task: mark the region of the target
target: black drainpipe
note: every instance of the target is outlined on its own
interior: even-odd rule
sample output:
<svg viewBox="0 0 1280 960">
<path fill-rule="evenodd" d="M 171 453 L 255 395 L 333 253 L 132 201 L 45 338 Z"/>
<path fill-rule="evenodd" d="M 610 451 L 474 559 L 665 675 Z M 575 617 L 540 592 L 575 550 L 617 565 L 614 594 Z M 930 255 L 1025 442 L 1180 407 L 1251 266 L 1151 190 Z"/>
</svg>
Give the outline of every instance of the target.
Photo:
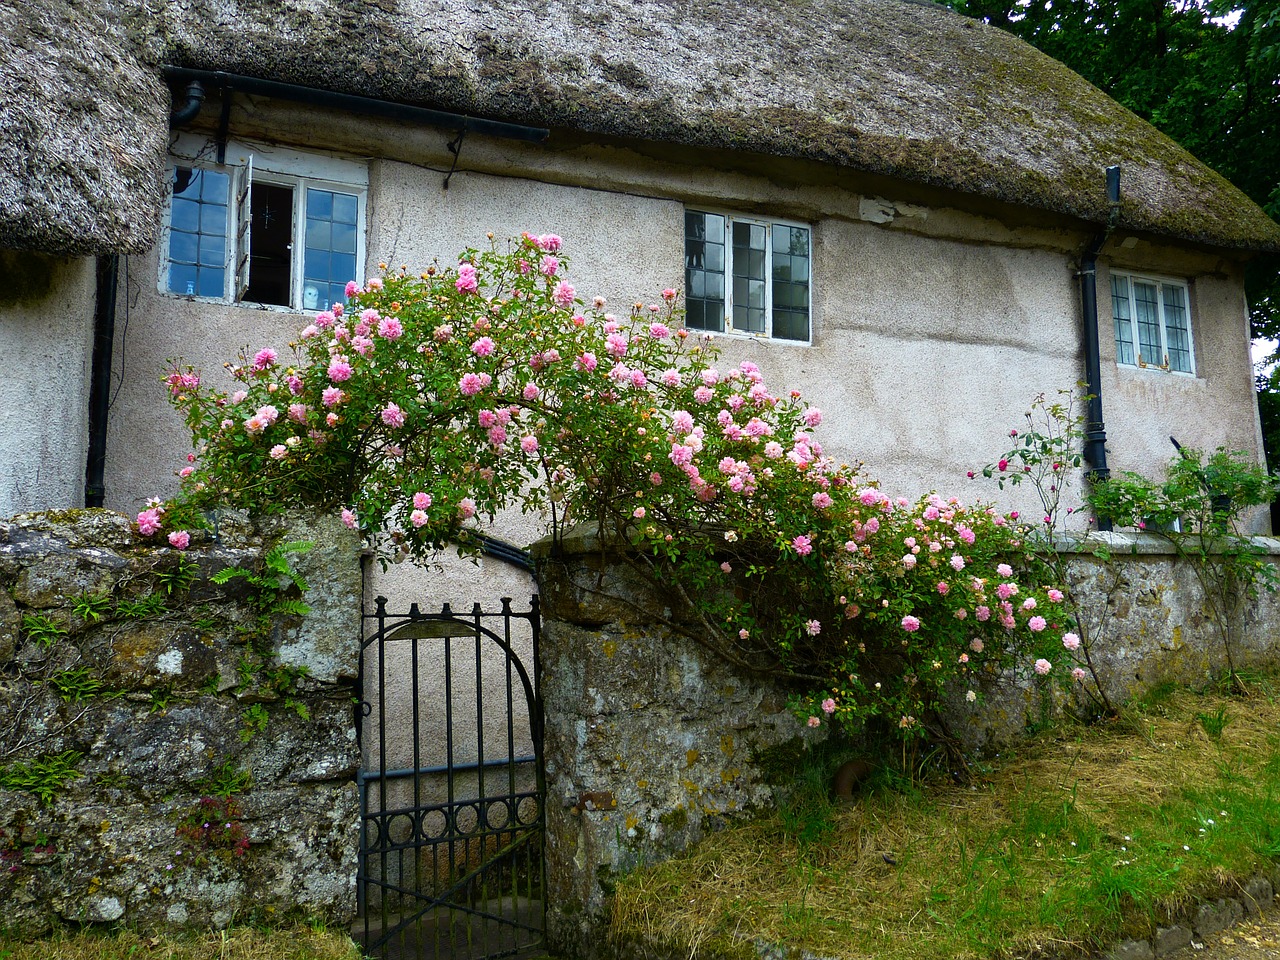
<svg viewBox="0 0 1280 960">
<path fill-rule="evenodd" d="M 104 506 L 105 494 L 104 478 L 110 385 L 119 267 L 119 255 L 99 256 L 96 262 L 96 302 L 94 318 L 94 341 L 91 365 L 88 423 L 88 446 L 84 500 L 86 508 Z"/>
<path fill-rule="evenodd" d="M 1106 229 L 1094 238 L 1083 254 L 1079 269 L 1085 361 L 1086 390 L 1089 397 L 1086 407 L 1084 457 L 1089 466 L 1087 478 L 1091 483 L 1104 482 L 1110 475 L 1107 459 L 1105 422 L 1103 415 L 1098 318 L 1096 270 L 1098 256 L 1109 235 L 1118 223 L 1120 211 L 1120 166 L 1111 166 L 1106 169 L 1107 192 L 1110 208 Z M 1107 531 L 1112 529 L 1110 518 L 1098 517 L 1097 529 Z"/>
</svg>

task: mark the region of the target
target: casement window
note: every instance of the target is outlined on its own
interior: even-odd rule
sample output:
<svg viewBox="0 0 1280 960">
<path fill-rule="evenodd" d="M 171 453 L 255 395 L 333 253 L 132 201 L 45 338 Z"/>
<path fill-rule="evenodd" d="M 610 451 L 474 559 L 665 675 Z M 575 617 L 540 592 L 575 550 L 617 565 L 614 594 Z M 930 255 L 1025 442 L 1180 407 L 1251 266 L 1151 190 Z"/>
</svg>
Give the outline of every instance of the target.
<svg viewBox="0 0 1280 960">
<path fill-rule="evenodd" d="M 225 165 L 212 164 L 201 158 L 205 142 L 183 137 L 174 148 L 170 175 L 171 193 L 160 275 L 160 290 L 171 294 L 301 310 L 323 309 L 345 299 L 345 283 L 357 279 L 363 263 L 367 170 L 363 164 L 319 155 L 298 154 L 268 147 L 229 143 Z"/>
<path fill-rule="evenodd" d="M 807 343 L 811 339 L 811 231 L 807 225 L 695 210 L 685 210 L 686 325 L 690 328 Z"/>
<path fill-rule="evenodd" d="M 1169 279 L 1113 272 L 1110 277 L 1117 358 L 1118 364 L 1190 374 L 1194 372 L 1194 359 L 1190 325 L 1189 289 L 1185 283 Z"/>
</svg>

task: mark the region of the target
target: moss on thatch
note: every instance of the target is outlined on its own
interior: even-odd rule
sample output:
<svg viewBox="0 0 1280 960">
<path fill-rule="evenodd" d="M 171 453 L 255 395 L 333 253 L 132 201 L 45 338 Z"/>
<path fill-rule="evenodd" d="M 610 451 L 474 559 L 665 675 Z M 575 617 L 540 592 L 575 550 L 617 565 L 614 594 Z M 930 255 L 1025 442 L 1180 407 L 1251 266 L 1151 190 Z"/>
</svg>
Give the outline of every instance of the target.
<svg viewBox="0 0 1280 960">
<path fill-rule="evenodd" d="M 122 155 L 154 175 L 160 163 L 153 73 L 141 72 L 128 49 L 152 51 L 177 65 L 239 73 L 585 134 L 812 160 L 1100 222 L 1107 218 L 1103 168 L 1119 162 L 1124 168 L 1124 224 L 1127 228 L 1227 249 L 1280 250 L 1280 227 L 1229 183 L 1072 72 L 1011 35 L 918 0 L 654 0 L 511 3 L 500 0 L 185 0 L 166 4 L 148 0 L 50 0 L 50 9 L 106 8 L 131 29 L 119 52 L 110 27 L 46 26 L 47 40 L 18 42 L 19 57 L 52 44 L 59 62 L 0 106 L 5 122 L 67 102 L 55 79 L 87 70 L 104 115 L 134 117 L 133 146 Z M 0 236 L 25 201 L 29 228 L 58 207 L 55 187 L 86 215 L 53 217 L 60 235 L 127 236 L 159 202 L 152 184 L 124 190 L 124 177 L 77 178 L 60 169 L 46 150 L 0 149 Z M 110 125 L 63 106 L 49 114 L 48 130 L 65 157 L 89 158 L 105 173 L 113 152 L 96 137 Z M 0 0 L 0 18 L 15 19 L 10 0 Z"/>
</svg>

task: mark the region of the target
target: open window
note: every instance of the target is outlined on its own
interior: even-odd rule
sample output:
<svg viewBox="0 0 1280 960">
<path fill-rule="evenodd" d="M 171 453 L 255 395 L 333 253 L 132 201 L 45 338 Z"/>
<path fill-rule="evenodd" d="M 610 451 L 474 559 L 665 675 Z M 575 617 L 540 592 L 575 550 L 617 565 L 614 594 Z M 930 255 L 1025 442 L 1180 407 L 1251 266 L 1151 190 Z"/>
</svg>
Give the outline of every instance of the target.
<svg viewBox="0 0 1280 960">
<path fill-rule="evenodd" d="M 212 165 L 201 160 L 201 144 L 184 137 L 174 151 L 171 201 L 160 283 L 162 290 L 173 294 L 303 310 L 323 309 L 345 299 L 345 284 L 357 278 L 364 258 L 364 231 L 367 172 L 363 164 L 328 157 L 291 153 L 264 146 L 230 145 L 225 166 Z"/>
</svg>

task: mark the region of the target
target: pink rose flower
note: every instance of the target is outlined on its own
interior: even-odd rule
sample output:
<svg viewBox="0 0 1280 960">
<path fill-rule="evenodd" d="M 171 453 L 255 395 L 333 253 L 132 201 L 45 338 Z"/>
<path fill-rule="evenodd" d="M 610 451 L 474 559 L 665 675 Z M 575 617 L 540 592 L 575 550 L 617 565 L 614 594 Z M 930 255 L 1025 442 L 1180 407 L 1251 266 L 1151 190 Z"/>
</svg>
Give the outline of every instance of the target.
<svg viewBox="0 0 1280 960">
<path fill-rule="evenodd" d="M 1050 672 L 1052 665 L 1048 660 L 1042 658 L 1035 660 L 1034 669 L 1037 674 L 1042 676 L 1046 675 Z"/>
<path fill-rule="evenodd" d="M 186 550 L 190 543 L 190 536 L 188 532 L 184 530 L 182 531 L 175 531 L 168 534 L 168 541 L 171 546 L 179 550 Z"/>
<path fill-rule="evenodd" d="M 918 618 L 911 615 L 907 615 L 902 618 L 901 625 L 902 629 L 908 632 L 915 632 L 919 630 L 921 624 Z"/>
<path fill-rule="evenodd" d="M 1082 644 L 1078 635 L 1072 632 L 1064 633 L 1062 640 L 1064 648 L 1070 651 L 1075 651 L 1079 649 Z"/>
<path fill-rule="evenodd" d="M 380 412 L 382 422 L 388 426 L 395 428 L 399 428 L 404 426 L 406 418 L 402 410 L 395 403 L 391 403 Z"/>
<path fill-rule="evenodd" d="M 834 699 L 829 697 L 823 700 L 821 704 L 821 708 L 823 712 L 829 715 L 835 712 L 836 706 Z"/>
</svg>

